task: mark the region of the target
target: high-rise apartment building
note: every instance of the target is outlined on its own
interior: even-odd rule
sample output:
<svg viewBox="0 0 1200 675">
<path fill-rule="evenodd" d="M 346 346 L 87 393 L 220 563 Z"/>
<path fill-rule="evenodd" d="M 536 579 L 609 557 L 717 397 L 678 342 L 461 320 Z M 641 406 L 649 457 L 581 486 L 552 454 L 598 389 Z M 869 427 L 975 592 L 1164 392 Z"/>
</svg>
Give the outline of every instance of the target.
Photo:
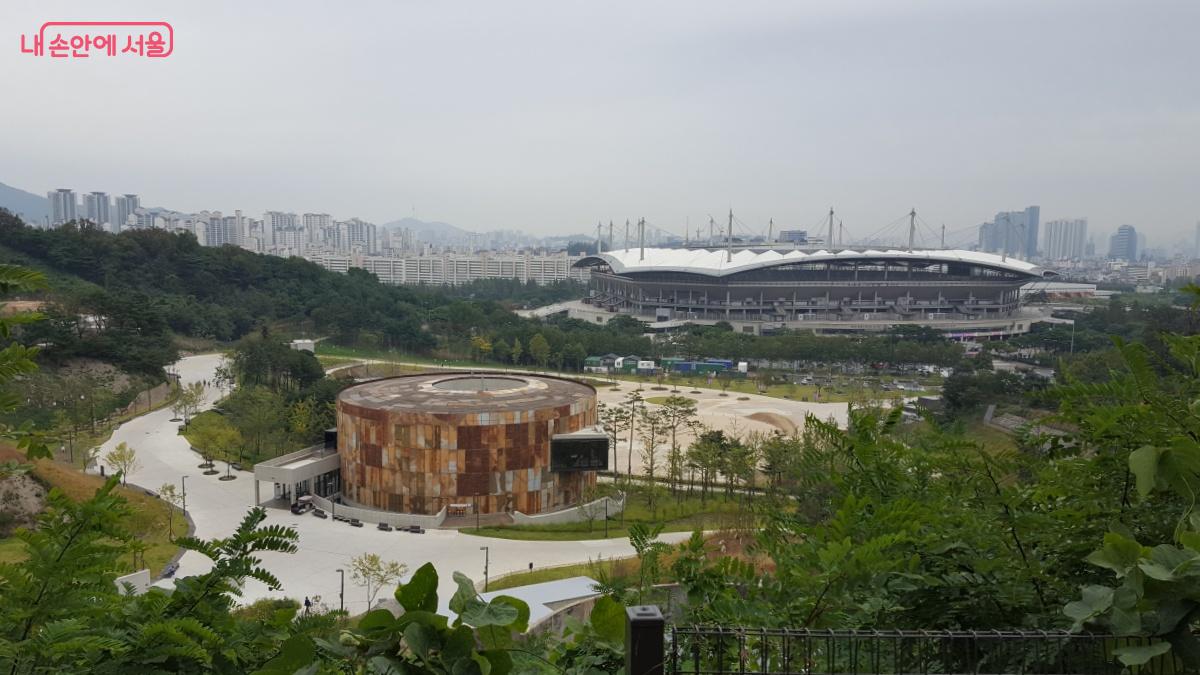
<svg viewBox="0 0 1200 675">
<path fill-rule="evenodd" d="M 1121 225 L 1110 240 L 1109 258 L 1128 261 L 1136 261 L 1138 252 L 1138 234 L 1133 225 Z"/>
<path fill-rule="evenodd" d="M 295 213 L 288 213 L 272 211 L 267 211 L 263 216 L 260 237 L 263 246 L 268 249 L 272 248 L 276 243 L 276 232 L 283 230 L 295 230 L 299 222 Z"/>
<path fill-rule="evenodd" d="M 990 222 L 979 225 L 979 247 L 981 251 L 1005 254 L 1024 259 L 1036 258 L 1038 250 L 1040 206 L 1030 206 L 1023 211 L 1001 212 Z"/>
<path fill-rule="evenodd" d="M 140 206 L 140 199 L 138 195 L 134 194 L 126 194 L 115 197 L 115 218 L 113 223 L 117 232 L 127 227 L 134 226 L 136 222 L 136 218 L 135 212 Z M 130 224 L 130 216 L 134 216 L 135 222 Z"/>
<path fill-rule="evenodd" d="M 356 218 L 352 218 L 346 221 L 341 221 L 337 223 L 339 242 L 338 250 L 349 251 L 356 249 L 365 254 L 373 254 L 378 252 L 378 247 L 376 225 Z"/>
<path fill-rule="evenodd" d="M 94 191 L 84 195 L 84 217 L 89 221 L 97 225 L 103 226 L 112 222 L 111 215 L 111 208 L 109 196 L 104 192 Z"/>
<path fill-rule="evenodd" d="M 1087 219 L 1065 219 L 1048 221 L 1045 225 L 1045 237 L 1042 252 L 1044 257 L 1050 260 L 1078 259 L 1084 256 L 1087 237 Z"/>
<path fill-rule="evenodd" d="M 56 227 L 64 223 L 77 219 L 77 200 L 75 192 L 70 189 L 58 189 L 47 193 L 50 209 L 50 219 L 49 223 L 51 227 Z"/>
</svg>

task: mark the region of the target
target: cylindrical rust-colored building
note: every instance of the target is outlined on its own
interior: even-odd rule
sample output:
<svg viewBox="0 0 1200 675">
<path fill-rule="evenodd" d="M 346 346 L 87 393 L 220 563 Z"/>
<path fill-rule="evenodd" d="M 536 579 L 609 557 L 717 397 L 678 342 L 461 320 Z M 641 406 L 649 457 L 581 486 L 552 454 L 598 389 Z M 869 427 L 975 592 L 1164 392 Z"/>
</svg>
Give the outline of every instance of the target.
<svg viewBox="0 0 1200 675">
<path fill-rule="evenodd" d="M 550 469 L 550 442 L 554 434 L 575 432 L 596 424 L 596 389 L 586 384 L 561 378 L 515 374 L 434 373 L 381 379 L 347 388 L 338 396 L 337 423 L 343 497 L 354 504 L 400 512 L 434 515 L 444 507 L 467 505 L 484 513 L 520 512 L 530 514 L 577 504 L 584 488 L 595 483 L 595 472 L 554 473 Z"/>
</svg>

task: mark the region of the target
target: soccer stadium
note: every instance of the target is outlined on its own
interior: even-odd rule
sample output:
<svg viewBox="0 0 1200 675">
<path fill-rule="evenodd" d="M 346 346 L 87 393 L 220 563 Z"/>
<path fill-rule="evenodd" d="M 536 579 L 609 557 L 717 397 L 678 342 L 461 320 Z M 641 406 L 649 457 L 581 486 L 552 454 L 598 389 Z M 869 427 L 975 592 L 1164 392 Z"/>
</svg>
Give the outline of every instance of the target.
<svg viewBox="0 0 1200 675">
<path fill-rule="evenodd" d="M 631 248 L 602 252 L 582 258 L 575 265 L 590 269 L 589 296 L 571 311 L 572 316 L 601 324 L 616 315 L 628 315 L 650 323 L 652 328 L 665 329 L 689 323 L 710 324 L 725 320 L 742 332 L 757 334 L 783 328 L 828 333 L 878 332 L 900 324 L 935 327 L 956 339 L 990 339 L 1025 333 L 1042 314 L 1021 308 L 1021 286 L 1055 277 L 1054 272 L 1011 257 L 964 250 L 883 250 L 848 248 L 832 252 L 768 248 L 742 249 Z"/>
</svg>

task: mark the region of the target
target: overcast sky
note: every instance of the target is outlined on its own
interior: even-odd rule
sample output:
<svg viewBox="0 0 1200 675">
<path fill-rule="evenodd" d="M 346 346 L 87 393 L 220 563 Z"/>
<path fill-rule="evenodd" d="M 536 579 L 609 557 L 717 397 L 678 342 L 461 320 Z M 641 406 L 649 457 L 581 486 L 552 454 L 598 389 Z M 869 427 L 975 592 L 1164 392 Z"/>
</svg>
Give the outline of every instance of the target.
<svg viewBox="0 0 1200 675">
<path fill-rule="evenodd" d="M 925 223 L 952 231 L 977 224 L 999 211 L 1040 204 L 1043 220 L 1086 216 L 1098 236 L 1131 222 L 1160 245 L 1193 232 L 1200 215 L 1200 77 L 1197 53 L 1200 2 L 1063 1 L 829 2 L 566 2 L 299 2 L 57 2 L 5 0 L 0 6 L 0 76 L 6 100 L 0 120 L 0 181 L 40 194 L 54 187 L 141 193 L 144 203 L 180 209 L 320 211 L 383 222 L 412 214 L 473 229 L 517 228 L 536 233 L 585 231 L 598 220 L 642 218 L 678 232 L 732 209 L 746 228 L 812 226 L 834 205 L 851 236 L 869 235 L 916 207 Z M 19 54 L 19 39 L 47 20 L 169 20 L 176 30 L 175 54 L 166 59 L 102 58 L 55 60 Z"/>
</svg>

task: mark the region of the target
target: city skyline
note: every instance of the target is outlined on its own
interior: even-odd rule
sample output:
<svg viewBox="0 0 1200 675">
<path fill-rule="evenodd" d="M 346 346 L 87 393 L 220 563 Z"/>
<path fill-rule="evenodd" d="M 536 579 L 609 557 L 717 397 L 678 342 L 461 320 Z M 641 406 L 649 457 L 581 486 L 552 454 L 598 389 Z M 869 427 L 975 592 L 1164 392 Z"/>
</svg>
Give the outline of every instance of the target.
<svg viewBox="0 0 1200 675">
<path fill-rule="evenodd" d="M 742 222 L 764 229 L 768 221 L 802 230 L 834 204 L 850 234 L 861 237 L 916 207 L 929 222 L 959 229 L 975 225 L 1006 204 L 1040 203 L 1052 219 L 1086 213 L 1097 233 L 1131 222 L 1157 240 L 1190 236 L 1199 208 L 1189 193 L 1200 177 L 1194 161 L 1200 98 L 1187 82 L 1187 29 L 1200 8 L 1179 2 L 1171 13 L 1119 3 L 958 3 L 764 5 L 754 12 L 713 4 L 639 5 L 637 21 L 611 8 L 555 5 L 445 7 L 378 3 L 345 8 L 296 2 L 285 11 L 231 4 L 225 13 L 183 5 L 131 2 L 117 6 L 112 17 L 168 19 L 177 29 L 177 50 L 164 60 L 63 63 L 24 58 L 15 48 L 0 52 L 15 105 L 0 150 L 23 164 L 4 168 L 5 179 L 38 194 L 67 184 L 159 195 L 153 202 L 192 212 L 226 203 L 257 214 L 272 209 L 353 214 L 380 223 L 407 216 L 446 221 L 474 231 L 517 228 L 536 234 L 587 230 L 598 219 L 644 216 L 650 224 L 678 233 L 734 206 Z M 82 3 L 64 3 L 50 17 L 41 5 L 7 5 L 0 13 L 15 32 L 94 9 Z M 993 106 L 999 91 L 1017 92 L 1023 105 Z M 114 102 L 87 108 L 88 124 L 78 124 L 79 100 Z M 227 105 L 186 105 L 198 91 Z M 164 105 L 117 105 L 119 97 Z M 978 49 L 994 42 L 1021 48 Z"/>
<path fill-rule="evenodd" d="M 991 220 L 974 227 L 970 226 L 954 231 L 946 242 L 946 248 L 962 248 L 1007 254 L 1018 257 L 1055 259 L 1055 254 L 1050 250 L 1049 231 L 1039 227 L 1040 206 L 1034 205 L 1022 211 L 998 212 Z M 209 208 L 188 212 L 161 206 L 142 206 L 139 194 L 110 195 L 102 191 L 83 192 L 72 188 L 60 188 L 46 192 L 47 212 L 44 223 L 38 218 L 28 219 L 32 224 L 56 226 L 63 222 L 77 218 L 125 228 L 124 216 L 160 212 L 183 217 L 214 214 L 220 216 L 230 211 Z M 291 210 L 268 210 L 261 213 L 264 219 L 283 218 L 288 220 L 268 229 L 305 229 L 311 232 L 349 222 L 358 222 L 375 227 L 396 227 L 404 218 L 376 224 L 353 216 L 339 221 L 328 213 L 298 212 Z M 804 229 L 789 229 L 783 224 L 776 225 L 772 220 L 765 230 L 756 235 L 773 232 L 777 241 L 789 241 L 788 235 L 809 232 Z M 97 207 L 88 201 L 104 195 L 109 200 L 102 212 L 113 214 L 110 220 L 98 220 L 92 215 Z M 1080 241 L 1088 240 L 1088 218 L 1059 218 L 1044 222 L 1045 226 L 1065 222 L 1082 222 L 1084 235 Z M 572 233 L 574 240 L 587 242 L 595 239 L 594 226 L 591 232 L 580 230 Z M 839 240 L 839 245 L 871 245 L 885 240 L 863 241 L 846 238 Z M 240 243 L 239 234 L 217 234 L 218 243 Z M 937 235 L 934 231 L 921 232 L 918 240 L 923 247 L 934 247 L 928 239 Z M 234 209 L 237 218 L 250 223 L 262 223 L 240 209 Z M 739 219 L 734 236 L 753 235 Z M 1193 239 L 1184 232 L 1174 237 L 1191 249 Z M 691 234 L 699 238 L 708 228 L 692 226 Z M 74 196 L 73 207 L 67 207 L 63 201 L 68 193 Z M 468 235 L 500 234 L 499 229 L 485 232 L 464 232 Z M 665 230 L 660 235 L 684 237 L 684 233 Z M 516 234 L 537 238 L 537 234 L 515 229 Z M 1145 232 L 1139 232 L 1141 249 L 1146 249 Z M 1153 248 L 1164 246 L 1165 238 L 1156 240 Z M 1200 242 L 1200 221 L 1198 221 L 1195 241 Z M 821 225 L 812 229 L 814 233 L 823 232 L 825 225 Z M 154 227 L 139 219 L 137 227 Z M 1114 226 L 1108 233 L 1117 234 L 1122 226 Z M 1105 236 L 1103 229 L 1092 231 L 1092 236 L 1098 233 Z M 718 231 L 724 236 L 724 225 L 718 225 Z M 662 236 L 656 236 L 651 241 L 662 242 Z M 612 241 L 620 241 L 621 237 L 614 234 Z M 226 221 L 231 221 L 235 216 L 225 216 Z M 896 230 L 894 222 L 888 230 Z M 894 231 L 887 236 L 898 237 Z M 1195 244 L 1196 250 L 1200 252 L 1200 244 Z M 1069 257 L 1079 257 L 1076 252 Z M 605 233 L 604 241 L 610 241 Z M 225 228 L 233 227 L 227 222 Z M 429 225 L 445 224 L 434 222 Z"/>
</svg>

